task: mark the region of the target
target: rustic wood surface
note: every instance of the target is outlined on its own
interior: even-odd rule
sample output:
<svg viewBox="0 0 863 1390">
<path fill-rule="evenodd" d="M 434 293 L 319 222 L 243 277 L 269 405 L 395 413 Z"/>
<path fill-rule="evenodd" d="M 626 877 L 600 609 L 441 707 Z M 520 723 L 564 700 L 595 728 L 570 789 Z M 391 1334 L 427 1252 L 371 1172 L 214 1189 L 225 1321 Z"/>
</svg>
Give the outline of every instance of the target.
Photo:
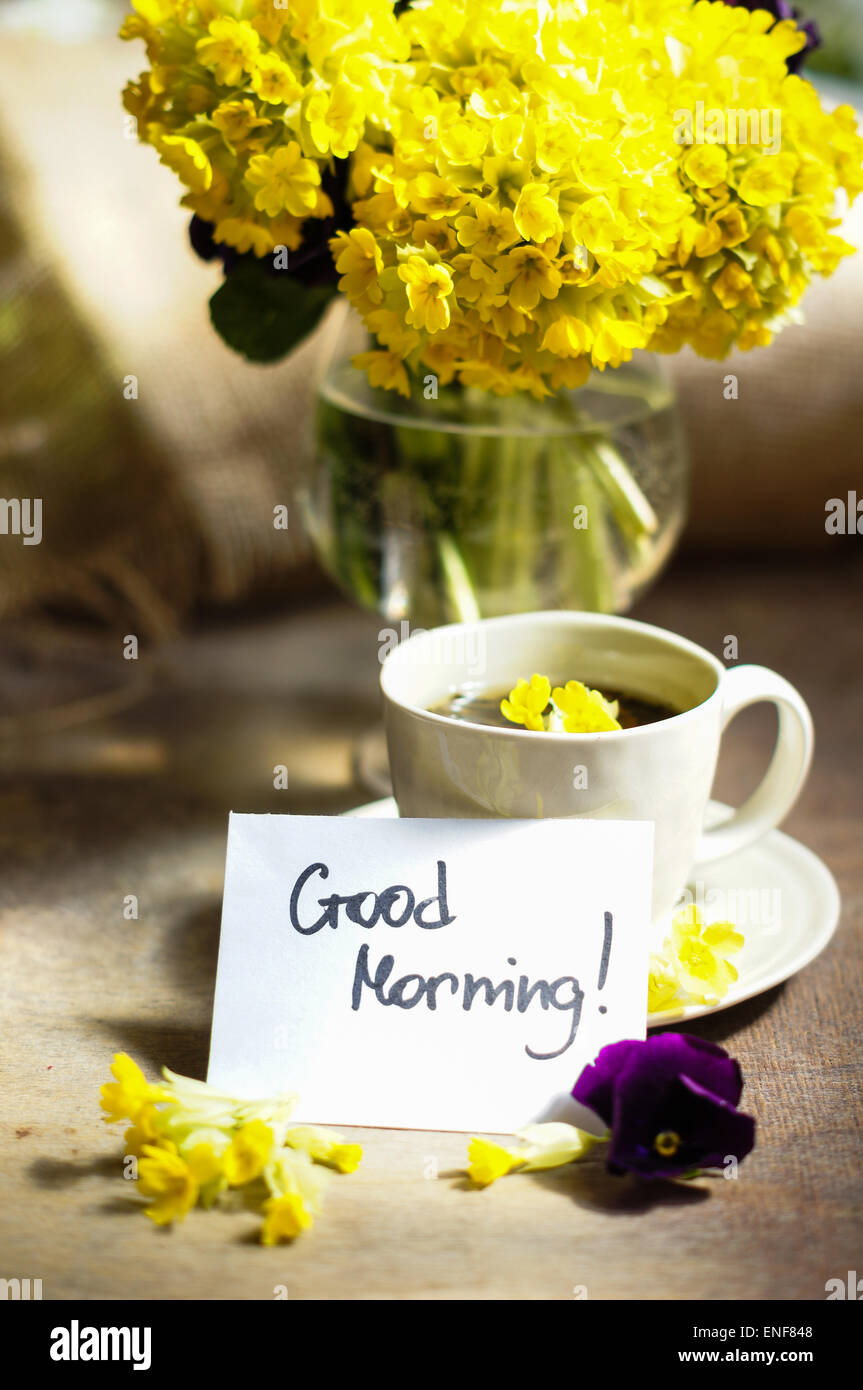
<svg viewBox="0 0 863 1390">
<path fill-rule="evenodd" d="M 360 1131 L 367 1153 L 358 1174 L 334 1182 L 321 1221 L 293 1247 L 260 1248 L 251 1215 L 194 1212 L 178 1230 L 156 1231 L 137 1211 L 138 1201 L 121 1177 L 120 1136 L 100 1123 L 97 1092 L 114 1051 L 127 1049 L 152 1073 L 161 1062 L 194 1075 L 204 1075 L 215 970 L 227 811 L 338 812 L 367 798 L 352 776 L 351 743 L 377 719 L 377 622 L 339 602 L 196 634 L 164 652 L 153 692 L 135 707 L 97 724 L 5 740 L 0 747 L 0 958 L 2 1081 L 0 1148 L 0 1277 L 42 1278 L 44 1298 L 267 1299 L 283 1284 L 292 1299 L 570 1299 L 579 1287 L 592 1299 L 824 1299 L 826 1279 L 863 1269 L 861 1234 L 861 1041 L 863 1037 L 861 755 L 863 647 L 859 542 L 837 537 L 834 564 L 677 568 L 635 614 L 690 635 L 718 654 L 728 634 L 738 636 L 740 660 L 773 665 L 798 685 L 813 707 L 819 744 L 811 781 L 785 827 L 828 861 L 844 895 L 841 927 L 825 955 L 783 987 L 689 1027 L 739 1056 L 747 1079 L 746 1104 L 759 1118 L 759 1145 L 735 1181 L 707 1180 L 681 1190 L 609 1179 L 598 1164 L 468 1191 L 461 1176 L 465 1136 L 424 1132 Z M 771 717 L 762 709 L 741 715 L 728 737 L 716 793 L 735 802 L 753 785 L 766 761 Z M 139 921 L 123 920 L 123 899 L 133 892 L 140 900 Z M 272 768 L 287 765 L 291 790 L 273 791 Z"/>
</svg>

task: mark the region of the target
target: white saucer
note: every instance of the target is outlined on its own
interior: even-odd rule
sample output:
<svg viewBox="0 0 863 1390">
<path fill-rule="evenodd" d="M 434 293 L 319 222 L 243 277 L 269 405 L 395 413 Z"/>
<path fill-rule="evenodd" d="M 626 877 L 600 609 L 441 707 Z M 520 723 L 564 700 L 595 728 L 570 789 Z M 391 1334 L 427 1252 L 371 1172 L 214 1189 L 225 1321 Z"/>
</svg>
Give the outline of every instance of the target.
<svg viewBox="0 0 863 1390">
<path fill-rule="evenodd" d="M 702 878 L 689 886 L 697 903 L 703 894 L 705 920 L 730 918 L 744 934 L 745 945 L 734 961 L 740 975 L 725 997 L 716 1005 L 691 1005 L 648 1016 L 649 1028 L 695 1018 L 730 1007 L 787 980 L 817 957 L 825 949 L 838 923 L 841 899 L 832 873 L 814 853 L 789 836 L 774 830 L 749 848 L 700 870 Z M 395 799 L 388 797 L 357 807 L 346 814 L 357 817 L 398 818 Z M 708 824 L 731 813 L 726 806 L 712 801 L 708 813 Z M 665 929 L 661 923 L 654 947 L 659 947 Z"/>
</svg>

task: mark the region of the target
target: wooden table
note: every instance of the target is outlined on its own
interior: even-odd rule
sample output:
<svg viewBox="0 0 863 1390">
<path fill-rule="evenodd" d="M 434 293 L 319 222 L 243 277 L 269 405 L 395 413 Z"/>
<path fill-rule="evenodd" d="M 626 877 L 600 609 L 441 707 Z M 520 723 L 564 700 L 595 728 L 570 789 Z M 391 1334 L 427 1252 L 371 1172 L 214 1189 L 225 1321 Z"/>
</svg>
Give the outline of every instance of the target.
<svg viewBox="0 0 863 1390">
<path fill-rule="evenodd" d="M 863 1269 L 861 1237 L 861 927 L 863 920 L 861 757 L 863 646 L 859 541 L 838 537 L 833 565 L 713 565 L 672 570 L 636 615 L 683 632 L 720 655 L 725 636 L 737 635 L 740 660 L 774 665 L 800 687 L 814 711 L 819 744 L 812 779 L 785 827 L 825 858 L 843 894 L 843 920 L 828 952 L 796 978 L 758 998 L 689 1026 L 739 1057 L 747 1080 L 745 1103 L 759 1118 L 759 1143 L 737 1180 L 656 1189 L 606 1177 L 600 1166 L 506 1180 L 485 1191 L 465 1190 L 463 1136 L 425 1132 L 360 1131 L 367 1155 L 357 1175 L 333 1183 L 324 1214 L 312 1232 L 292 1246 L 265 1250 L 254 1242 L 257 1220 L 247 1215 L 195 1212 L 176 1230 L 157 1231 L 137 1212 L 137 1198 L 121 1178 L 120 1137 L 100 1122 L 97 1092 L 115 1050 L 129 1050 L 151 1074 L 162 1062 L 192 1075 L 204 1075 L 216 959 L 227 811 L 338 812 L 367 798 L 352 778 L 351 741 L 377 718 L 378 621 L 337 602 L 194 635 L 164 653 L 157 688 L 134 708 L 103 722 L 5 747 L 0 808 L 0 978 L 2 982 L 2 1131 L 0 1135 L 0 1277 L 42 1278 L 44 1298 L 268 1299 L 284 1284 L 292 1299 L 569 1299 L 582 1286 L 590 1299 L 824 1299 L 826 1279 Z M 768 711 L 742 714 L 729 736 L 715 793 L 736 802 L 761 774 L 771 736 Z M 273 790 L 273 766 L 289 768 L 289 791 Z M 124 919 L 124 898 L 138 896 L 139 920 Z"/>
</svg>

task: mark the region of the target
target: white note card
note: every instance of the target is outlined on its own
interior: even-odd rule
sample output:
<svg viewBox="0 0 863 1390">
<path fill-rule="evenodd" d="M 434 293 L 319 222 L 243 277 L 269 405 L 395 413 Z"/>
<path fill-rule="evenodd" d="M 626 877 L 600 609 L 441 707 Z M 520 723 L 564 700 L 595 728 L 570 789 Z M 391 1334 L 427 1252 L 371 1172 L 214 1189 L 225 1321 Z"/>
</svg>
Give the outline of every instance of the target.
<svg viewBox="0 0 863 1390">
<path fill-rule="evenodd" d="M 569 1094 L 582 1068 L 610 1041 L 645 1036 L 653 829 L 650 823 L 581 820 L 377 820 L 364 818 L 234 814 L 230 818 L 222 924 L 208 1080 L 247 1099 L 295 1090 L 300 1096 L 297 1121 L 329 1124 L 510 1133 L 531 1121 L 581 1117 Z"/>
</svg>

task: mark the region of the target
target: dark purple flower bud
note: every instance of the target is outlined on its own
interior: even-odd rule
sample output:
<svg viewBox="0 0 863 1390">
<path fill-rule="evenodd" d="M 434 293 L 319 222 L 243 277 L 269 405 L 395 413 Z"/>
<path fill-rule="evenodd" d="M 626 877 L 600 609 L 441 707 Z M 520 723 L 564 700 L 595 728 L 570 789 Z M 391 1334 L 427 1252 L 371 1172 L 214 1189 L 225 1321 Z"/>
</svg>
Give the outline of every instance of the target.
<svg viewBox="0 0 863 1390">
<path fill-rule="evenodd" d="M 821 45 L 820 33 L 815 22 L 802 20 L 798 9 L 786 0 L 725 0 L 726 5 L 739 6 L 749 11 L 764 10 L 775 16 L 777 21 L 790 19 L 795 21 L 798 27 L 806 36 L 807 42 L 805 47 L 787 59 L 787 65 L 790 72 L 795 73 L 799 72 L 808 54 Z"/>
<path fill-rule="evenodd" d="M 724 1167 L 730 1157 L 739 1162 L 754 1146 L 755 1120 L 736 1109 L 743 1088 L 739 1065 L 719 1046 L 689 1035 L 667 1033 L 651 1036 L 645 1041 L 623 1041 L 603 1048 L 594 1063 L 583 1070 L 572 1092 L 575 1099 L 596 1113 L 612 1131 L 607 1164 L 613 1172 L 633 1171 L 648 1177 L 676 1177 L 696 1171 Z"/>
</svg>

